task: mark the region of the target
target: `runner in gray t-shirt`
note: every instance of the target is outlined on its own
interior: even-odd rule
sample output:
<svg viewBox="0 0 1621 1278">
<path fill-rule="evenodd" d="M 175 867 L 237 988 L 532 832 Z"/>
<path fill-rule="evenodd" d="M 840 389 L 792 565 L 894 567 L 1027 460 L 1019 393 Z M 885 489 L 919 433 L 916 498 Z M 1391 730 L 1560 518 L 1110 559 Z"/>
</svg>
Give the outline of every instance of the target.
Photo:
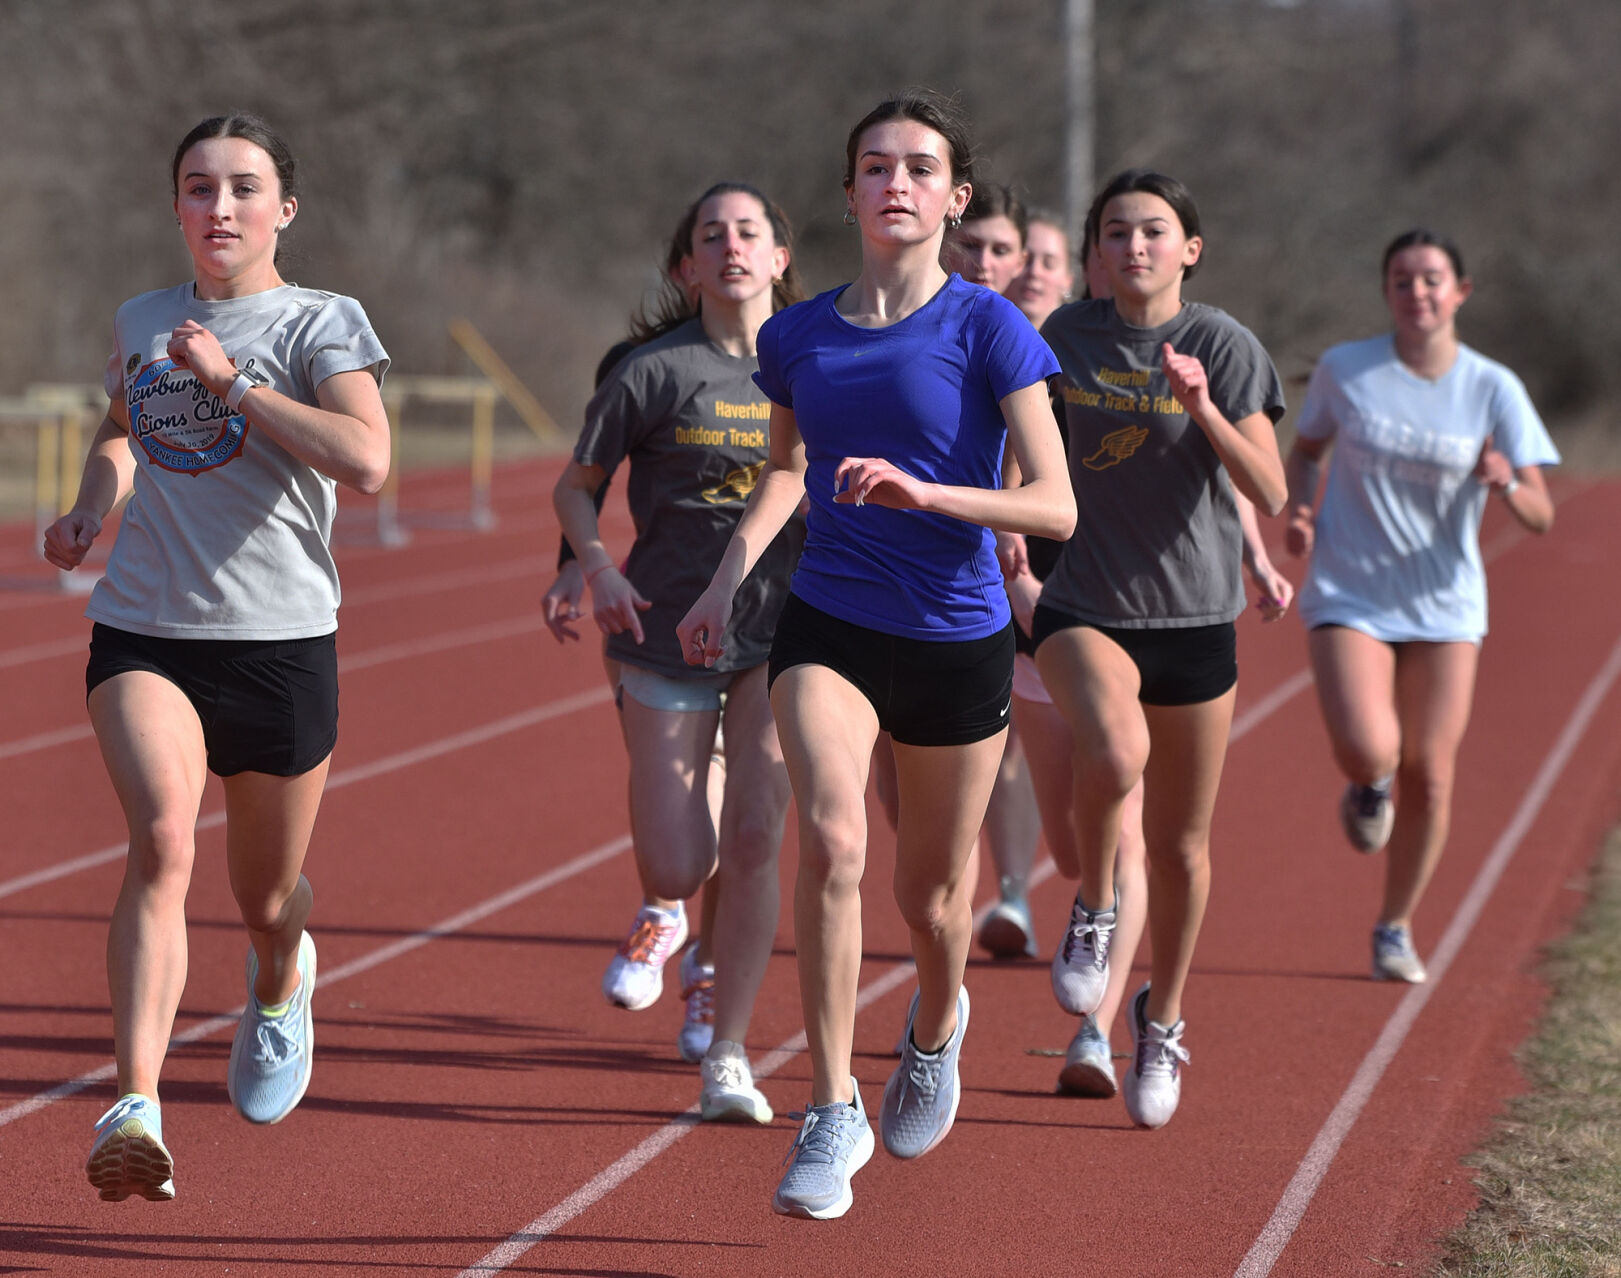
<svg viewBox="0 0 1621 1278">
<path fill-rule="evenodd" d="M 691 205 L 671 241 L 679 282 L 669 281 L 660 335 L 631 353 L 606 377 L 590 404 L 573 460 L 553 491 L 558 516 L 592 594 L 593 616 L 618 667 L 618 699 L 630 766 L 631 817 L 644 903 L 603 977 L 607 1001 L 635 1011 L 652 1005 L 662 991 L 663 967 L 689 934 L 683 899 L 696 893 L 719 861 L 713 928 L 682 959 L 685 993 L 713 981 L 713 1032 L 707 1052 L 682 1035 L 683 1055 L 702 1055 L 702 1116 L 768 1122 L 773 1111 L 753 1083 L 743 1042 L 773 938 L 779 898 L 775 867 L 786 815 L 788 784 L 768 700 L 765 660 L 803 534 L 801 525 L 774 540 L 746 587 L 725 666 L 696 672 L 682 660 L 674 628 L 713 575 L 766 457 L 769 405 L 754 383 L 756 333 L 776 308 L 797 299 L 786 221 L 770 200 L 752 188 L 724 182 Z M 626 490 L 637 533 L 622 572 L 600 538 L 593 496 L 623 460 L 631 464 Z M 723 711 L 727 752 L 725 810 L 718 840 L 704 801 L 704 780 Z"/>
<path fill-rule="evenodd" d="M 1233 487 L 1274 515 L 1284 501 L 1283 469 L 1272 427 L 1284 408 L 1276 372 L 1253 335 L 1218 310 L 1182 301 L 1181 286 L 1203 252 L 1196 207 L 1182 184 L 1143 169 L 1118 174 L 1097 196 L 1090 215 L 1114 300 L 1077 303 L 1056 312 L 1041 330 L 1062 363 L 1072 471 L 1080 520 L 1035 609 L 1034 634 L 1041 677 L 1074 734 L 1077 756 L 1074 820 L 1081 875 L 1067 933 L 1052 963 L 1053 988 L 1061 1005 L 1076 1016 L 1096 1012 L 1108 987 L 1110 942 L 1116 922 L 1114 863 L 1126 798 L 1141 777 L 1148 856 L 1152 979 L 1130 1002 L 1128 1019 L 1136 1051 L 1122 1085 L 1132 1120 L 1154 1128 L 1168 1122 L 1179 1100 L 1183 993 L 1208 892 L 1210 821 L 1230 726 L 1236 680 L 1233 621 L 1242 609 L 1241 534 Z"/>
<path fill-rule="evenodd" d="M 109 411 L 92 444 L 75 507 L 45 533 L 45 557 L 65 571 L 78 567 L 112 509 L 130 498 L 105 576 L 93 593 L 87 708 L 129 827 L 129 852 L 107 946 L 120 1097 L 97 1124 L 86 1174 L 105 1200 L 174 1198 L 174 1163 L 164 1142 L 156 1089 L 186 972 L 185 904 L 198 808 L 208 769 L 224 778 L 231 885 L 250 938 L 247 1003 L 230 1056 L 226 1082 L 232 1103 L 252 1123 L 278 1123 L 298 1104 L 311 1078 L 315 947 L 304 927 L 314 898 L 301 872 L 336 733 L 335 576 L 328 544 L 336 483 L 376 492 L 390 465 L 389 428 L 378 390 L 388 359 L 357 302 L 284 283 L 275 266 L 277 239 L 298 211 L 293 160 L 281 138 L 254 116 L 222 116 L 203 121 L 183 140 L 173 159 L 174 208 L 195 268 L 195 282 L 137 297 L 118 310 Z"/>
</svg>

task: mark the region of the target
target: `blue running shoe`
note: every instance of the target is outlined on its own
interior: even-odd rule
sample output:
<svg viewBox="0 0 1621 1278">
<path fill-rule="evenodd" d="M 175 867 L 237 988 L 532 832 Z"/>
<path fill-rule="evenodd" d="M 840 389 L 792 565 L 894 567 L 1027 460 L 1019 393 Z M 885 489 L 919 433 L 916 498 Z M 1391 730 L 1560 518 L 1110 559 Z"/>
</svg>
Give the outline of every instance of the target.
<svg viewBox="0 0 1621 1278">
<path fill-rule="evenodd" d="M 918 1050 L 911 1034 L 919 997 L 915 993 L 908 1016 L 900 1063 L 886 1085 L 881 1113 L 881 1127 L 885 1149 L 895 1157 L 911 1159 L 922 1156 L 941 1142 L 952 1127 L 960 1099 L 959 1057 L 969 1018 L 969 997 L 965 987 L 959 987 L 957 1002 L 957 1025 L 951 1037 L 938 1051 L 926 1054 Z"/>
<path fill-rule="evenodd" d="M 134 1194 L 151 1201 L 172 1201 L 175 1196 L 172 1158 L 162 1140 L 160 1109 L 156 1101 L 137 1093 L 124 1094 L 96 1123 L 93 1145 L 86 1166 L 87 1177 L 104 1201 L 122 1201 Z"/>
<path fill-rule="evenodd" d="M 1058 1089 L 1063 1094 L 1099 1098 L 1111 1098 L 1117 1094 L 1118 1086 L 1109 1039 L 1101 1032 L 1092 1014 L 1082 1017 L 1081 1025 L 1068 1047 L 1065 1062 L 1059 1074 Z"/>
<path fill-rule="evenodd" d="M 303 1098 L 311 1077 L 313 1061 L 313 1023 L 311 1005 L 316 979 L 316 949 L 307 930 L 301 937 L 297 960 L 300 982 L 285 1010 L 278 1016 L 267 1016 L 253 992 L 259 966 L 255 952 L 250 948 L 247 963 L 248 1000 L 234 1039 L 227 1074 L 228 1093 L 234 1106 L 245 1119 L 256 1124 L 274 1124 L 285 1118 Z"/>
<path fill-rule="evenodd" d="M 780 1214 L 818 1220 L 833 1219 L 844 1215 L 852 1204 L 851 1177 L 870 1160 L 875 1148 L 873 1133 L 862 1103 L 859 1085 L 852 1078 L 853 1102 L 808 1107 L 804 1115 L 791 1115 L 804 1121 L 785 1161 L 790 1164 L 773 1198 L 773 1209 Z"/>
</svg>

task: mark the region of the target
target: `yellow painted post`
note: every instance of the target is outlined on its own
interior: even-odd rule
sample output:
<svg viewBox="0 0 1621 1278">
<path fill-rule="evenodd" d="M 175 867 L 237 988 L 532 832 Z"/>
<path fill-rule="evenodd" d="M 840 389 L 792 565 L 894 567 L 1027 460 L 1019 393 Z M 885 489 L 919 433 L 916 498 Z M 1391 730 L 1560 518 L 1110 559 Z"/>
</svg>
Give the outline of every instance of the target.
<svg viewBox="0 0 1621 1278">
<path fill-rule="evenodd" d="M 58 474 L 59 488 L 58 514 L 64 514 L 71 509 L 77 496 L 79 473 L 82 469 L 82 417 L 78 411 L 64 412 L 60 420 L 60 462 Z"/>
<path fill-rule="evenodd" d="M 471 448 L 471 496 L 470 519 L 473 527 L 483 530 L 493 528 L 496 522 L 491 499 L 494 445 L 494 420 L 497 392 L 493 385 L 486 384 L 478 389 L 474 394 Z"/>
<path fill-rule="evenodd" d="M 402 546 L 410 542 L 409 534 L 400 523 L 398 515 L 398 497 L 403 416 L 403 399 L 399 396 L 385 393 L 383 397 L 385 409 L 390 421 L 390 445 L 391 453 L 389 471 L 377 498 L 377 533 L 380 544 L 392 547 Z"/>
<path fill-rule="evenodd" d="M 58 514 L 60 454 L 60 432 L 58 423 L 54 420 L 42 417 L 37 422 L 35 513 L 36 519 L 36 546 Z"/>
</svg>

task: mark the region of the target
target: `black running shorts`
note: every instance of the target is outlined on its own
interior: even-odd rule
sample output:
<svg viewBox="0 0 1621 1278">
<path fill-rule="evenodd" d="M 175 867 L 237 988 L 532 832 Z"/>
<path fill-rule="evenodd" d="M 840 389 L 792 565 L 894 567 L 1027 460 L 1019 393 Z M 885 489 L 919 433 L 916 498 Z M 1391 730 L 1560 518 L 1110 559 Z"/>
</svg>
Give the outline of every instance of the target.
<svg viewBox="0 0 1621 1278">
<path fill-rule="evenodd" d="M 1118 644 L 1136 664 L 1140 680 L 1139 700 L 1148 705 L 1171 706 L 1199 704 L 1217 699 L 1235 686 L 1237 680 L 1236 633 L 1233 622 L 1178 628 L 1124 628 L 1095 625 L 1038 602 L 1033 620 L 1033 640 L 1038 647 L 1045 639 L 1062 630 L 1083 627 L 1095 630 Z"/>
<path fill-rule="evenodd" d="M 109 678 L 132 671 L 148 671 L 171 681 L 186 695 L 201 721 L 209 770 L 222 777 L 248 771 L 295 777 L 311 770 L 330 754 L 336 742 L 338 709 L 335 633 L 315 637 L 272 641 L 199 640 L 144 636 L 98 623 L 93 626 L 86 677 L 87 694 Z"/>
<path fill-rule="evenodd" d="M 881 726 L 899 744 L 915 746 L 958 746 L 984 740 L 1006 729 L 1010 721 L 1014 649 L 1013 624 L 983 639 L 930 641 L 891 635 L 834 618 L 790 593 L 777 626 L 767 672 L 771 683 L 793 665 L 818 665 L 830 668 L 856 687 L 873 705 Z"/>
</svg>

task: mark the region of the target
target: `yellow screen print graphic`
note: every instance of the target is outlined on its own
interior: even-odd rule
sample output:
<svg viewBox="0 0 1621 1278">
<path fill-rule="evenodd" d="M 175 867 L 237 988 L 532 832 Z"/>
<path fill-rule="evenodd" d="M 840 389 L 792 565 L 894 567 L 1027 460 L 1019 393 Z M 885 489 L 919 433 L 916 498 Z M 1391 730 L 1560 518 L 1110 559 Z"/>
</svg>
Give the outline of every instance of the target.
<svg viewBox="0 0 1621 1278">
<path fill-rule="evenodd" d="M 765 461 L 755 463 L 729 472 L 721 484 L 703 490 L 702 498 L 713 505 L 737 501 L 746 501 L 756 485 Z"/>
<path fill-rule="evenodd" d="M 1149 437 L 1147 428 L 1136 426 L 1128 426 L 1110 432 L 1102 437 L 1099 449 L 1092 455 L 1083 460 L 1083 465 L 1089 469 L 1098 471 L 1110 468 L 1131 457 Z"/>
</svg>

